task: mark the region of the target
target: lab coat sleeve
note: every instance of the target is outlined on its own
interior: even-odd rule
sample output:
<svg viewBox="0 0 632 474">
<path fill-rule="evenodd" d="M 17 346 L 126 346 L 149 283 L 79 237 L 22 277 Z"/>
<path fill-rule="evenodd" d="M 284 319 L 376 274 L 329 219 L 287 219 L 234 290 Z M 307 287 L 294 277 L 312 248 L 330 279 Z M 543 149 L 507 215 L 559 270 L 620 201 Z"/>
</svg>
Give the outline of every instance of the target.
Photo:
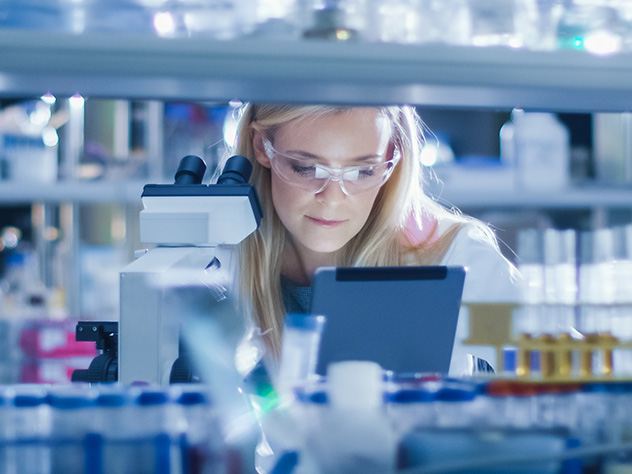
<svg viewBox="0 0 632 474">
<path fill-rule="evenodd" d="M 490 239 L 486 236 L 482 230 L 473 225 L 466 227 L 459 232 L 442 261 L 441 265 L 456 265 L 466 267 L 466 275 L 462 299 L 462 303 L 487 302 L 498 302 L 511 303 L 519 301 L 520 289 L 522 278 L 517 270 L 502 254 Z M 497 365 L 495 347 L 469 346 L 463 345 L 461 341 L 465 340 L 469 335 L 469 314 L 467 306 L 462 306 L 459 316 L 454 347 L 449 374 L 455 376 L 460 376 L 470 374 L 476 365 L 476 358 L 483 358 L 493 366 Z"/>
<path fill-rule="evenodd" d="M 521 276 L 513 264 L 506 259 L 495 245 L 484 235 L 483 231 L 474 226 L 468 226 L 460 231 L 441 262 L 442 265 L 457 265 L 466 267 L 466 276 L 462 299 L 463 303 L 482 302 L 507 302 L 512 303 L 518 301 L 520 292 Z"/>
</svg>

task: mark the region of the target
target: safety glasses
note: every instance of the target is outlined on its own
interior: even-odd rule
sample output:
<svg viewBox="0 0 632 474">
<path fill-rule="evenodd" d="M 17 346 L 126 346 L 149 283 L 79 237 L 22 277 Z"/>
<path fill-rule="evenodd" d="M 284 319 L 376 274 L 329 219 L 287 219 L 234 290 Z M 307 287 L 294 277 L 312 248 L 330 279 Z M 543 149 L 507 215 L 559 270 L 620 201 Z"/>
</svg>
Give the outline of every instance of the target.
<svg viewBox="0 0 632 474">
<path fill-rule="evenodd" d="M 343 192 L 347 195 L 360 193 L 383 185 L 389 178 L 400 157 L 399 151 L 396 149 L 392 159 L 379 163 L 360 166 L 355 166 L 340 168 L 334 168 L 323 165 L 310 160 L 282 153 L 276 150 L 268 139 L 264 138 L 263 143 L 266 154 L 270 158 L 272 170 L 284 181 L 302 189 L 316 194 L 322 192 L 331 181 L 338 181 Z"/>
</svg>

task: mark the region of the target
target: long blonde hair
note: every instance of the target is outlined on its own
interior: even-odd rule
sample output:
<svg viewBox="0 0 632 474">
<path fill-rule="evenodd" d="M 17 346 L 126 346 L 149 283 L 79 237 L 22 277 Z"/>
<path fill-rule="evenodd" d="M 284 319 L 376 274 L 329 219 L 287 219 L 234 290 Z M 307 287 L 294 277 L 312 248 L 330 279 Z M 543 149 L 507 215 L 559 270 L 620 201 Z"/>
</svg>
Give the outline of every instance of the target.
<svg viewBox="0 0 632 474">
<path fill-rule="evenodd" d="M 422 165 L 419 158 L 424 141 L 424 126 L 413 107 L 406 106 L 378 107 L 391 123 L 391 141 L 399 150 L 401 158 L 391 177 L 381 188 L 368 219 L 359 233 L 337 252 L 336 263 L 340 266 L 397 266 L 409 264 L 430 265 L 440 262 L 462 225 L 470 219 L 443 207 L 424 194 Z M 257 163 L 252 137 L 253 124 L 271 140 L 282 125 L 323 115 L 347 113 L 352 107 L 315 105 L 305 106 L 293 105 L 247 104 L 240 110 L 240 119 L 232 154 L 244 155 L 252 162 L 253 170 L 250 182 L 256 187 L 262 204 L 264 217 L 259 228 L 239 245 L 239 283 L 241 300 L 249 302 L 254 321 L 267 336 L 266 343 L 268 350 L 274 355 L 279 355 L 285 311 L 280 282 L 282 253 L 286 242 L 286 230 L 275 211 L 271 195 L 271 170 Z M 412 242 L 406 236 L 405 227 L 412 217 L 420 229 L 424 220 L 436 224 L 448 216 L 454 224 L 448 230 L 430 241 Z M 422 219 L 424 214 L 431 219 Z"/>
</svg>

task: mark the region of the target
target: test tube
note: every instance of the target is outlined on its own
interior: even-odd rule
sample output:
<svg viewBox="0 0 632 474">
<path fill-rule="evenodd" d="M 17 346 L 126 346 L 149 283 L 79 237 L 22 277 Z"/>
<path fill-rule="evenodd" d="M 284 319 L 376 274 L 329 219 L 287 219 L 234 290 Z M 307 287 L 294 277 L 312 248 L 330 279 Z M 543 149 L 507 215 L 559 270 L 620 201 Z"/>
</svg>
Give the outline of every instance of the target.
<svg viewBox="0 0 632 474">
<path fill-rule="evenodd" d="M 613 278 L 615 286 L 614 298 L 615 304 L 611 322 L 611 334 L 622 342 L 627 343 L 632 343 L 632 224 L 613 228 L 614 251 L 615 259 L 613 263 Z M 617 348 L 614 352 L 614 375 L 622 377 L 632 377 L 632 349 Z"/>
<path fill-rule="evenodd" d="M 610 331 L 610 306 L 614 303 L 615 285 L 613 279 L 613 233 L 608 229 L 599 229 L 594 231 L 582 232 L 581 237 L 580 290 L 580 301 L 582 305 L 580 316 L 580 331 L 584 333 L 601 333 Z"/>
<path fill-rule="evenodd" d="M 279 391 L 284 392 L 296 384 L 314 380 L 321 336 L 325 323 L 325 317 L 321 315 L 308 315 L 296 313 L 290 313 L 286 317 L 283 336 L 282 351 L 279 373 Z"/>
<path fill-rule="evenodd" d="M 545 299 L 550 314 L 542 321 L 543 332 L 556 335 L 562 332 L 569 332 L 574 325 L 574 308 L 577 298 L 576 240 L 576 232 L 571 229 L 560 230 L 554 229 L 546 229 L 543 236 L 544 244 L 544 269 Z"/>
<path fill-rule="evenodd" d="M 544 301 L 544 264 L 542 233 L 536 229 L 524 229 L 518 232 L 518 242 L 517 249 L 519 260 L 518 266 L 523 278 L 521 297 L 522 306 L 514 314 L 514 323 L 515 331 L 519 334 L 537 335 L 540 329 L 540 315 Z"/>
</svg>

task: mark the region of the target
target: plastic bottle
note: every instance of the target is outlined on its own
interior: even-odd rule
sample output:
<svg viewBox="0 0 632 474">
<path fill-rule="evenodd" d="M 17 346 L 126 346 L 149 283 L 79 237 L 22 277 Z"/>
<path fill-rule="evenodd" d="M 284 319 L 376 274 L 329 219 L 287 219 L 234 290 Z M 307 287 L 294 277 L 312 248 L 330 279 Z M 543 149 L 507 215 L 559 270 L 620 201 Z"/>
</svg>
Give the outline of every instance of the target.
<svg viewBox="0 0 632 474">
<path fill-rule="evenodd" d="M 311 450 L 311 454 L 318 464 L 319 472 L 353 474 L 386 473 L 395 471 L 396 455 L 396 439 L 384 410 L 384 396 L 383 371 L 379 365 L 369 361 L 346 361 L 330 364 L 327 371 L 329 405 L 321 418 L 312 429 L 306 444 Z"/>
<path fill-rule="evenodd" d="M 614 298 L 615 305 L 612 310 L 611 321 L 611 331 L 613 336 L 624 342 L 632 342 L 632 296 L 629 290 L 632 284 L 632 223 L 627 225 L 614 227 L 611 231 L 613 236 L 613 259 L 611 269 L 614 292 Z M 615 376 L 624 377 L 632 377 L 632 349 L 619 348 L 614 351 L 614 360 Z"/>
<path fill-rule="evenodd" d="M 51 474 L 51 451 L 48 442 L 51 429 L 51 421 L 50 410 L 46 403 L 47 392 L 43 387 L 28 385 L 14 385 L 5 389 L 3 395 L 4 405 L 0 407 L 2 419 L 0 423 L 0 472 L 7 474 Z"/>
<path fill-rule="evenodd" d="M 517 168 L 517 184 L 524 189 L 533 190 L 558 190 L 566 188 L 570 182 L 570 150 L 569 133 L 566 127 L 552 113 L 539 113 L 525 112 L 517 122 L 515 128 L 515 156 Z"/>
<path fill-rule="evenodd" d="M 154 474 L 169 473 L 169 466 L 173 463 L 181 464 L 179 447 L 176 442 L 185 431 L 185 422 L 180 408 L 174 404 L 170 395 L 166 390 L 148 388 L 142 391 L 136 399 L 137 406 L 135 420 L 137 426 L 134 435 L 139 442 L 138 448 L 135 455 L 136 461 L 136 474 Z"/>
<path fill-rule="evenodd" d="M 3 292 L 4 307 L 3 311 L 6 317 L 15 318 L 33 318 L 46 316 L 48 293 L 39 273 L 39 267 L 36 254 L 28 249 L 10 254 L 6 263 L 6 271 L 1 283 Z"/>
<path fill-rule="evenodd" d="M 419 387 L 411 389 L 402 388 L 390 393 L 388 397 L 387 412 L 389 419 L 393 425 L 395 431 L 398 435 L 402 435 L 413 429 L 426 428 L 431 428 L 436 424 L 434 404 L 436 397 L 436 390 L 429 387 Z"/>
<path fill-rule="evenodd" d="M 629 406 L 632 402 L 632 382 L 611 383 L 612 401 L 610 415 L 610 421 L 607 428 L 606 436 L 609 443 L 625 443 L 629 444 L 632 440 L 632 413 Z M 604 461 L 603 472 L 610 473 L 619 473 L 629 472 L 632 468 L 632 452 L 629 450 L 608 455 Z"/>
<path fill-rule="evenodd" d="M 189 386 L 175 387 L 180 393 L 174 397 L 175 401 L 181 408 L 182 415 L 186 425 L 185 429 L 186 437 L 182 455 L 184 456 L 183 460 L 184 472 L 195 474 L 203 470 L 210 472 L 222 472 L 225 466 L 223 443 L 218 419 L 214 410 L 208 391 L 201 387 Z"/>
<path fill-rule="evenodd" d="M 514 325 L 518 334 L 538 335 L 540 330 L 540 315 L 545 298 L 544 263 L 544 254 L 543 233 L 536 229 L 523 229 L 518 232 L 518 240 L 517 251 L 519 259 L 518 267 L 523 277 L 521 296 L 523 307 L 516 311 Z"/>
<path fill-rule="evenodd" d="M 321 335 L 325 324 L 325 316 L 320 316 L 291 313 L 286 316 L 283 336 L 282 351 L 279 373 L 279 392 L 284 395 L 292 386 L 314 380 Z"/>
<path fill-rule="evenodd" d="M 493 428 L 501 428 L 530 429 L 534 427 L 537 414 L 536 400 L 533 396 L 536 392 L 533 384 L 507 380 L 493 380 L 486 385 L 485 390 L 485 396 L 489 406 L 487 412 L 489 415 L 484 422 L 485 426 Z"/>
<path fill-rule="evenodd" d="M 96 399 L 94 411 L 95 426 L 97 430 L 96 434 L 101 445 L 101 466 L 93 466 L 105 473 L 130 474 L 135 474 L 137 469 L 136 460 L 138 440 L 133 436 L 138 429 L 136 415 L 137 407 L 135 401 L 138 391 L 131 387 L 121 387 L 116 385 L 111 387 L 102 386 Z"/>
<path fill-rule="evenodd" d="M 523 109 L 513 109 L 511 112 L 510 119 L 503 124 L 499 132 L 500 150 L 500 159 L 503 164 L 507 166 L 514 167 L 515 165 L 515 133 L 516 125 L 524 113 Z"/>
<path fill-rule="evenodd" d="M 469 428 L 475 426 L 480 412 L 480 408 L 484 403 L 478 396 L 476 385 L 455 382 L 453 383 L 447 383 L 437 392 L 435 406 L 436 422 L 436 426 L 440 428 Z"/>
<path fill-rule="evenodd" d="M 561 333 L 569 333 L 574 324 L 574 305 L 577 301 L 577 275 L 576 252 L 576 232 L 572 229 L 559 230 L 555 229 L 546 229 L 543 236 L 544 248 L 545 301 L 548 314 L 542 322 L 542 331 L 546 334 L 557 335 Z"/>
<path fill-rule="evenodd" d="M 75 386 L 61 386 L 50 390 L 47 397 L 48 404 L 50 407 L 52 419 L 52 430 L 50 440 L 52 455 L 51 463 L 53 473 L 76 474 L 84 474 L 91 461 L 86 455 L 88 451 L 84 449 L 84 441 L 88 433 L 93 433 L 97 431 L 95 411 L 97 392 L 83 385 Z"/>
<path fill-rule="evenodd" d="M 590 448 L 606 442 L 607 438 L 607 425 L 611 420 L 609 411 L 612 404 L 612 398 L 609 392 L 609 383 L 604 383 L 596 382 L 584 384 L 581 390 L 577 395 L 577 410 L 580 415 L 577 419 L 577 424 L 574 432 L 571 432 L 571 436 L 577 438 L 582 446 Z M 599 457 L 595 456 L 592 456 L 583 458 L 584 472 L 595 472 L 601 461 Z"/>
</svg>

